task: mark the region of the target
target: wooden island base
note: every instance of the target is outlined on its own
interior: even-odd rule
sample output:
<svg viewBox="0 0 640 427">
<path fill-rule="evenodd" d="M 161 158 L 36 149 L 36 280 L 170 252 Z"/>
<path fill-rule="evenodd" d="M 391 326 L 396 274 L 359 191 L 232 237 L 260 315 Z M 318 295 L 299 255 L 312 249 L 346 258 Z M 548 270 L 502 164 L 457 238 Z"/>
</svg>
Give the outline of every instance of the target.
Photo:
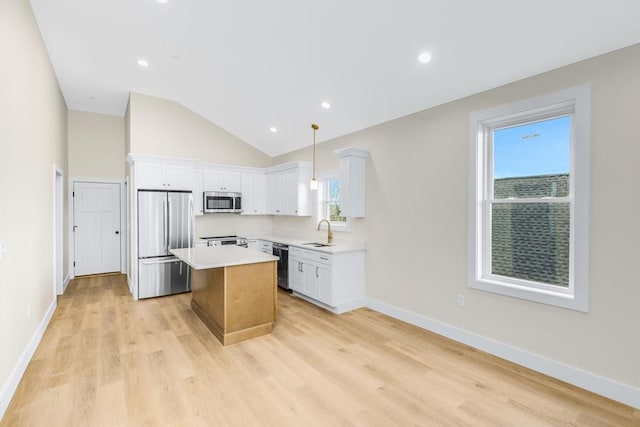
<svg viewBox="0 0 640 427">
<path fill-rule="evenodd" d="M 233 344 L 248 339 L 268 334 L 272 331 L 276 312 L 277 282 L 277 265 L 275 261 L 204 269 L 191 268 L 192 278 L 192 309 L 223 345 Z"/>
</svg>

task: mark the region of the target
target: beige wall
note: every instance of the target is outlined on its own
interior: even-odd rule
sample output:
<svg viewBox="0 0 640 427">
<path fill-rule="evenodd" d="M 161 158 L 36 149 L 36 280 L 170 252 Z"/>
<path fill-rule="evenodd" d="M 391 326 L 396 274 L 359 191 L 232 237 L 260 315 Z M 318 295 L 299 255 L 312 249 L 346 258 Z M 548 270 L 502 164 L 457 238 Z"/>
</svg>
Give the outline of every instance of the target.
<svg viewBox="0 0 640 427">
<path fill-rule="evenodd" d="M 131 92 L 128 106 L 126 119 L 130 133 L 129 140 L 131 153 L 187 158 L 210 163 L 257 167 L 271 166 L 272 158 L 176 102 L 164 99 Z M 253 234 L 271 230 L 272 217 L 264 216 L 249 217 L 222 214 L 197 217 L 195 222 L 196 236 L 206 236 L 232 234 Z"/>
<path fill-rule="evenodd" d="M 368 149 L 371 155 L 367 165 L 367 217 L 359 222 L 351 238 L 367 240 L 367 293 L 368 297 L 582 370 L 635 387 L 640 387 L 640 341 L 638 337 L 640 290 L 637 268 L 640 236 L 640 194 L 637 162 L 640 157 L 640 142 L 637 129 L 640 94 L 640 44 L 632 47 L 373 127 L 317 146 L 319 170 L 337 168 L 337 158 L 330 152 L 337 148 L 350 146 Z M 467 218 L 469 134 L 469 116 L 471 112 L 585 83 L 592 85 L 592 106 L 590 246 L 590 311 L 583 313 L 474 290 L 467 287 Z M 307 233 L 315 227 L 312 219 L 274 218 L 274 231 L 295 229 Z M 310 156 L 308 149 L 275 158 L 276 163 Z M 466 296 L 465 308 L 455 306 L 458 292 Z"/>
<path fill-rule="evenodd" d="M 102 178 L 123 179 L 125 166 L 125 121 L 123 117 L 72 110 L 68 114 L 69 176 L 73 178 Z"/>
<path fill-rule="evenodd" d="M 0 240 L 6 244 L 7 254 L 0 264 L 0 391 L 4 391 L 23 353 L 54 300 L 53 251 L 54 230 L 53 225 L 53 163 L 57 164 L 67 177 L 67 110 L 29 3 L 23 0 L 1 0 L 0 5 L 0 168 Z M 64 276 L 68 274 L 65 249 Z M 69 213 L 65 194 L 65 216 Z M 65 222 L 64 234 L 66 239 L 67 227 Z M 65 238 L 64 247 L 69 245 Z"/>
<path fill-rule="evenodd" d="M 203 162 L 262 167 L 271 165 L 271 158 L 262 152 L 176 102 L 146 95 L 131 93 L 129 101 L 130 139 L 130 153 L 147 154 L 195 159 Z"/>
</svg>

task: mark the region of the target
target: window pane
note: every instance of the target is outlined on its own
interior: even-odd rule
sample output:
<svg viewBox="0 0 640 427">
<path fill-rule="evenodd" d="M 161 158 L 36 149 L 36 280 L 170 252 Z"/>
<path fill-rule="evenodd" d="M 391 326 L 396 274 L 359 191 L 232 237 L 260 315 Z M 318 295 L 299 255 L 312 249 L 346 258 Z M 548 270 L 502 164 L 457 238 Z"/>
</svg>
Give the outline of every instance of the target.
<svg viewBox="0 0 640 427">
<path fill-rule="evenodd" d="M 507 204 L 496 204 L 492 205 L 491 258 L 491 270 L 492 274 L 564 287 L 568 287 L 569 281 L 570 219 L 570 203 L 509 203 Z"/>
<path fill-rule="evenodd" d="M 571 116 L 564 116 L 557 118 L 494 130 L 493 135 L 493 164 L 494 198 L 520 198 L 565 197 L 569 195 L 569 182 L 571 143 Z"/>
<path fill-rule="evenodd" d="M 494 180 L 494 199 L 520 198 L 564 197 L 569 196 L 569 174 L 555 174 L 553 175 L 546 175 L 522 177 L 504 178 Z"/>
<path fill-rule="evenodd" d="M 340 203 L 338 202 L 329 202 L 328 205 L 328 211 L 329 221 L 332 222 L 346 222 L 346 217 L 342 216 L 341 217 Z"/>
<path fill-rule="evenodd" d="M 340 198 L 340 181 L 338 180 L 329 180 L 328 182 L 327 195 L 328 200 L 339 200 Z"/>
</svg>

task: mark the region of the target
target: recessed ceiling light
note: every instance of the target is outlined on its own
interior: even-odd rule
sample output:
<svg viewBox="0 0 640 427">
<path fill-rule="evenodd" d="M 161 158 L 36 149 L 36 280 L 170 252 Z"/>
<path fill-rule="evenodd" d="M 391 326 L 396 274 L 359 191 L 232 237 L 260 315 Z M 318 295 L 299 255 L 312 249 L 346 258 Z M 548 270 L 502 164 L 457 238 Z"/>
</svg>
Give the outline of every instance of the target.
<svg viewBox="0 0 640 427">
<path fill-rule="evenodd" d="M 156 0 L 160 3 L 164 3 L 162 4 L 167 3 L 168 3 L 168 0 Z"/>
<path fill-rule="evenodd" d="M 326 102 L 322 102 L 321 105 L 324 109 L 329 109 L 331 108 L 330 103 L 325 101 Z"/>
<path fill-rule="evenodd" d="M 422 52 L 418 57 L 418 61 L 422 63 L 428 63 L 430 62 L 432 58 L 430 54 L 427 52 Z"/>
<path fill-rule="evenodd" d="M 279 130 L 275 127 L 273 126 L 269 128 L 271 132 L 275 133 Z"/>
<path fill-rule="evenodd" d="M 149 65 L 148 61 L 144 59 L 138 59 L 137 64 L 142 67 L 148 67 Z"/>
</svg>

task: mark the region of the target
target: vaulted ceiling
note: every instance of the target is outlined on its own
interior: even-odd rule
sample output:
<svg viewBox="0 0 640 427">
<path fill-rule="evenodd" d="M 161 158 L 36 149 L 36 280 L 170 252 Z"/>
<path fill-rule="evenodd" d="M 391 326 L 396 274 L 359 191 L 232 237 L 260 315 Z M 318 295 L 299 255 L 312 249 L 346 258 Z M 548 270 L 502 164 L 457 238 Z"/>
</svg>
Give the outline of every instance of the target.
<svg viewBox="0 0 640 427">
<path fill-rule="evenodd" d="M 176 101 L 273 157 L 312 144 L 311 123 L 319 123 L 318 141 L 327 140 L 408 114 L 640 42 L 640 1 L 292 1 L 120 0 L 30 0 L 68 107 L 74 109 L 123 116 L 130 90 Z M 428 53 L 432 60 L 426 64 L 417 60 L 420 53 Z M 141 59 L 147 62 L 147 67 L 137 64 Z M 324 102 L 331 104 L 328 110 L 320 105 Z"/>
</svg>

